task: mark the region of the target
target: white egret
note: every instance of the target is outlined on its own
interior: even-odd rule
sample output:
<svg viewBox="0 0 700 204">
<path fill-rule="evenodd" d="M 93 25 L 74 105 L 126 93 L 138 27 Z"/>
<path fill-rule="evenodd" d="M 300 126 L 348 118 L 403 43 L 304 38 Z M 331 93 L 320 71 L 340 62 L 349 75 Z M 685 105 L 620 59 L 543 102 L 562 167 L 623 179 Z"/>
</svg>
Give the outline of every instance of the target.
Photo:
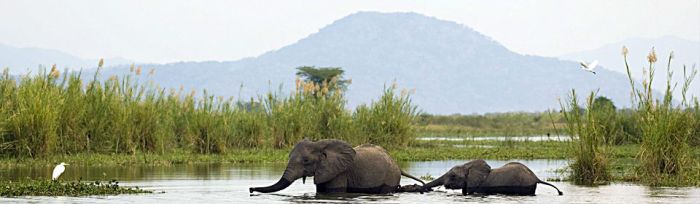
<svg viewBox="0 0 700 204">
<path fill-rule="evenodd" d="M 53 170 L 52 176 L 52 180 L 57 180 L 65 170 L 65 165 L 69 165 L 69 164 L 62 162 L 60 164 L 56 166 Z"/>
<path fill-rule="evenodd" d="M 597 66 L 598 62 L 598 60 L 591 61 L 593 62 L 588 63 L 581 61 L 579 62 L 582 67 L 585 71 L 592 72 L 590 73 L 596 74 L 596 72 L 592 70 Z"/>
</svg>

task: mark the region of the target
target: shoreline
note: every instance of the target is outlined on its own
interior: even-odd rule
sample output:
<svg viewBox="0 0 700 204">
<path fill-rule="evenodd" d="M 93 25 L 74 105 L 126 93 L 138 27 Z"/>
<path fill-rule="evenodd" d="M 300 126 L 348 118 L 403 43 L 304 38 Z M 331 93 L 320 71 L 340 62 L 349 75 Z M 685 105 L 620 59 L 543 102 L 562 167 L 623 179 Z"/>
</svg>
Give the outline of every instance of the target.
<svg viewBox="0 0 700 204">
<path fill-rule="evenodd" d="M 8 157 L 0 158 L 0 168 L 5 168 L 19 166 L 51 166 L 61 162 L 65 162 L 75 165 L 98 165 L 103 166 L 129 164 L 154 165 L 190 164 L 199 163 L 273 163 L 286 162 L 290 148 L 277 149 L 269 148 L 235 149 L 223 154 L 202 154 L 194 153 L 180 149 L 161 154 L 151 153 L 121 154 L 93 153 L 81 153 L 70 155 L 58 155 L 42 158 L 14 158 Z M 417 141 L 408 147 L 399 149 L 389 149 L 390 154 L 397 162 L 416 161 L 429 161 L 471 159 L 479 158 L 484 159 L 511 160 L 522 159 L 526 160 L 539 159 L 570 159 L 569 142 L 549 141 L 467 141 Z M 634 158 L 639 150 L 638 145 L 611 146 L 612 158 Z M 700 151 L 694 152 L 700 155 Z"/>
</svg>

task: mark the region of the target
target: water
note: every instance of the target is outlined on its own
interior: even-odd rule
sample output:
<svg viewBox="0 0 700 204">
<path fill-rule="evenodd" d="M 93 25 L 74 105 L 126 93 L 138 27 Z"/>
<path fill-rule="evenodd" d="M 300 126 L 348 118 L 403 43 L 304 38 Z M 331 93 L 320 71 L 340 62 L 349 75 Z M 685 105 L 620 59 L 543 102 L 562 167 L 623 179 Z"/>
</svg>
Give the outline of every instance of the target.
<svg viewBox="0 0 700 204">
<path fill-rule="evenodd" d="M 555 190 L 549 186 L 539 185 L 535 196 L 505 196 L 501 195 L 479 196 L 462 196 L 460 191 L 448 190 L 437 188 L 435 192 L 423 194 L 413 193 L 399 193 L 391 195 L 338 195 L 328 196 L 316 195 L 312 178 L 305 184 L 298 180 L 285 190 L 272 194 L 247 193 L 250 186 L 266 186 L 276 182 L 286 164 L 198 164 L 196 165 L 178 165 L 163 167 L 137 166 L 102 167 L 68 166 L 63 180 L 76 180 L 81 176 L 83 180 L 110 179 L 119 179 L 121 185 L 137 186 L 158 192 L 153 194 L 77 197 L 32 197 L 0 198 L 0 203 L 29 202 L 72 203 L 199 203 L 203 202 L 212 203 L 315 203 L 319 202 L 334 203 L 360 202 L 365 203 L 443 203 L 466 202 L 527 203 L 648 203 L 652 202 L 667 203 L 697 203 L 700 199 L 700 188 L 655 188 L 623 183 L 594 187 L 578 186 L 565 182 L 549 182 L 559 187 L 564 192 L 564 196 L 558 196 Z M 452 160 L 450 161 L 410 162 L 400 164 L 403 169 L 416 176 L 431 175 L 436 178 L 452 167 L 467 161 Z M 530 167 L 541 179 L 561 177 L 553 171 L 567 165 L 567 160 L 518 160 Z M 0 179 L 15 179 L 23 177 L 50 177 L 51 168 L 0 168 Z M 493 167 L 500 166 L 510 161 L 486 161 Z M 413 180 L 402 178 L 402 185 L 413 184 Z"/>
<path fill-rule="evenodd" d="M 557 136 L 537 135 L 534 136 L 491 136 L 467 137 L 463 136 L 459 137 L 437 137 L 429 136 L 415 138 L 418 140 L 427 141 L 509 141 L 507 140 L 519 142 L 526 141 L 570 141 L 571 138 L 568 136 Z"/>
</svg>

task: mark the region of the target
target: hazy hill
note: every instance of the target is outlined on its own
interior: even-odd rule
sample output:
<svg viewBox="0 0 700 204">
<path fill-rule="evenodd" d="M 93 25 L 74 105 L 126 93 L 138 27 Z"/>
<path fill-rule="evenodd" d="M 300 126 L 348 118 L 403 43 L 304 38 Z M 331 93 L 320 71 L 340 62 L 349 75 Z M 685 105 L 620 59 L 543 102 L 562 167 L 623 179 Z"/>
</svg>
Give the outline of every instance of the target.
<svg viewBox="0 0 700 204">
<path fill-rule="evenodd" d="M 390 85 L 394 79 L 401 88 L 415 89 L 414 100 L 424 112 L 441 114 L 460 113 L 518 111 L 533 111 L 559 107 L 557 97 L 565 98 L 572 87 L 582 93 L 600 88 L 600 94 L 610 97 L 617 103 L 629 103 L 629 85 L 626 77 L 619 73 L 602 69 L 595 76 L 580 69 L 578 63 L 551 58 L 521 55 L 510 51 L 498 43 L 466 26 L 414 13 L 391 13 L 361 12 L 347 16 L 292 44 L 256 57 L 226 62 L 188 62 L 159 65 L 143 65 L 146 69 L 155 68 L 157 73 L 150 78 L 163 86 L 176 88 L 182 85 L 188 88 L 200 89 L 205 88 L 211 93 L 245 98 L 282 87 L 281 91 L 286 92 L 293 88 L 295 67 L 306 65 L 343 67 L 353 82 L 349 87 L 348 98 L 351 106 L 377 99 L 384 85 Z M 105 69 L 104 76 L 129 72 L 127 67 Z"/>
<path fill-rule="evenodd" d="M 40 64 L 49 68 L 52 64 L 56 64 L 58 68 L 62 69 L 67 68 L 77 70 L 81 68 L 87 69 L 95 67 L 98 63 L 98 59 L 84 59 L 71 55 L 67 53 L 55 50 L 39 48 L 22 48 L 1 44 L 0 45 L 0 69 L 9 68 L 11 73 L 25 73 L 28 71 L 36 72 Z M 125 59 L 118 58 L 114 59 L 107 59 L 108 65 L 129 64 L 133 62 Z"/>
<path fill-rule="evenodd" d="M 649 67 L 646 57 L 654 46 L 660 63 L 656 71 L 656 83 L 653 84 L 657 90 L 662 90 L 665 88 L 667 63 L 670 52 L 674 52 L 671 68 L 675 74 L 673 82 L 680 82 L 675 95 L 679 97 L 680 86 L 683 73 L 683 65 L 687 65 L 688 69 L 695 65 L 700 65 L 700 42 L 691 41 L 671 36 L 666 36 L 659 38 L 652 39 L 640 38 L 634 38 L 615 43 L 609 44 L 596 49 L 568 54 L 560 57 L 564 59 L 593 61 L 595 59 L 599 60 L 600 64 L 611 70 L 621 73 L 626 74 L 626 70 L 621 52 L 622 46 L 626 46 L 630 49 L 629 58 L 630 69 L 634 78 L 642 80 L 642 67 Z M 700 96 L 700 82 L 697 77 L 689 92 L 696 96 Z"/>
</svg>

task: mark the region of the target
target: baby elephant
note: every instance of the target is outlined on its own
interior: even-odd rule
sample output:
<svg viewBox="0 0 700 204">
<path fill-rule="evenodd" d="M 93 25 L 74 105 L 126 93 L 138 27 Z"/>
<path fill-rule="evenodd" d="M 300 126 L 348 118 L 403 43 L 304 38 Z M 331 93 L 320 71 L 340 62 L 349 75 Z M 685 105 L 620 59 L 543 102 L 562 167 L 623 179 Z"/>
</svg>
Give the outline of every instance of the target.
<svg viewBox="0 0 700 204">
<path fill-rule="evenodd" d="M 475 160 L 464 164 L 456 166 L 451 169 L 447 173 L 425 185 L 422 190 L 423 192 L 427 191 L 436 186 L 443 185 L 448 189 L 462 189 L 462 195 L 477 193 L 492 194 L 525 195 L 534 195 L 538 183 L 546 184 L 553 187 L 557 190 L 559 195 L 564 195 L 556 186 L 541 180 L 527 167 L 521 163 L 517 162 L 511 162 L 499 168 L 492 169 L 484 160 Z"/>
</svg>

